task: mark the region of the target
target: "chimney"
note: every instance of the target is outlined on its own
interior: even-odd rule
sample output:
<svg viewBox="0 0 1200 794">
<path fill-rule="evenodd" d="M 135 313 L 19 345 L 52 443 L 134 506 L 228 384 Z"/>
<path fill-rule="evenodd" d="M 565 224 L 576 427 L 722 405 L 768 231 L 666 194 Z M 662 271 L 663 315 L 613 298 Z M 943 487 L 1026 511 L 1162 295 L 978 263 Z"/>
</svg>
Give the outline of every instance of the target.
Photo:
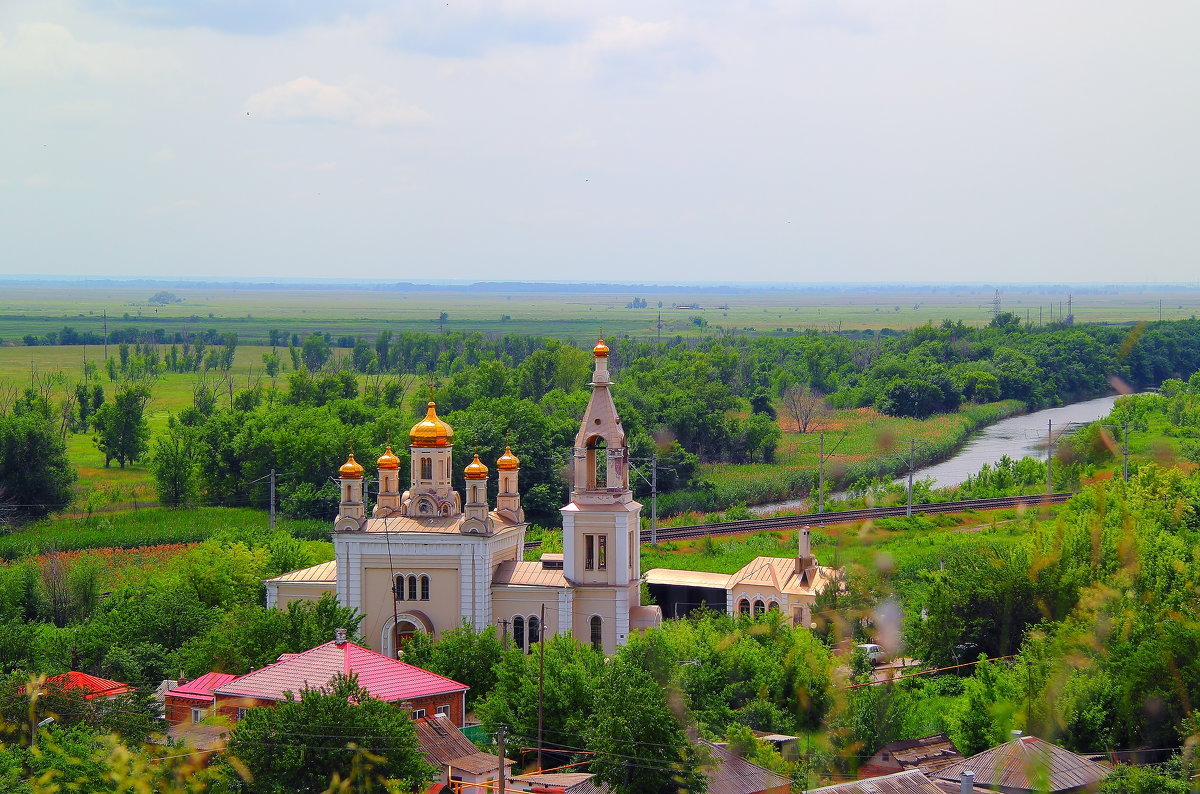
<svg viewBox="0 0 1200 794">
<path fill-rule="evenodd" d="M 347 640 L 347 630 L 344 628 L 335 628 L 335 644 L 339 646 L 346 644 Z"/>
<path fill-rule="evenodd" d="M 1022 730 L 1018 729 L 1014 729 L 1010 732 L 1014 740 L 1021 738 L 1023 734 Z"/>
<path fill-rule="evenodd" d="M 969 770 L 962 773 L 961 786 L 961 794 L 973 794 L 974 790 L 973 780 L 974 776 L 974 772 Z"/>
<path fill-rule="evenodd" d="M 795 571 L 797 577 L 803 579 L 806 571 L 814 566 L 815 561 L 811 553 L 811 534 L 809 526 L 803 526 L 799 532 L 798 541 L 798 552 Z"/>
</svg>

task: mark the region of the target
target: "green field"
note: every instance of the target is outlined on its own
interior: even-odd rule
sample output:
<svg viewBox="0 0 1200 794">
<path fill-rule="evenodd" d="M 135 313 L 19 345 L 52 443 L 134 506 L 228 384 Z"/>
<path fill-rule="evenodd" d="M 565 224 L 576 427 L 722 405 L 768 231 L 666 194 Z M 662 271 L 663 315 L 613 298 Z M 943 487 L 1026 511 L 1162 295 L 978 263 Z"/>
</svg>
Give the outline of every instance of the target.
<svg viewBox="0 0 1200 794">
<path fill-rule="evenodd" d="M 995 289 L 985 286 L 886 288 L 830 288 L 735 290 L 723 291 L 681 288 L 605 288 L 567 287 L 555 292 L 506 292 L 503 284 L 485 291 L 330 287 L 309 289 L 261 286 L 168 288 L 184 302 L 157 307 L 148 300 L 160 287 L 123 284 L 97 286 L 7 283 L 0 298 L 0 338 L 15 344 L 26 334 L 41 336 L 69 325 L 79 331 L 101 332 L 106 311 L 109 329 L 132 327 L 192 333 L 210 328 L 238 333 L 243 342 L 263 342 L 273 328 L 303 335 L 312 331 L 373 336 L 381 330 L 439 332 L 439 314 L 447 313 L 446 330 L 494 334 L 541 334 L 587 343 L 602 326 L 608 335 L 655 336 L 661 316 L 662 336 L 696 336 L 726 332 L 784 333 L 817 330 L 905 329 L 946 319 L 982 326 L 990 320 Z M 1124 322 L 1191 317 L 1200 311 L 1200 289 L 1121 288 L 1076 290 L 1072 311 L 1077 322 Z M 1001 289 L 1001 308 L 1038 324 L 1067 311 L 1068 287 L 1027 287 Z M 636 298 L 646 299 L 647 308 L 624 308 Z M 692 322 L 701 317 L 706 327 Z"/>
</svg>

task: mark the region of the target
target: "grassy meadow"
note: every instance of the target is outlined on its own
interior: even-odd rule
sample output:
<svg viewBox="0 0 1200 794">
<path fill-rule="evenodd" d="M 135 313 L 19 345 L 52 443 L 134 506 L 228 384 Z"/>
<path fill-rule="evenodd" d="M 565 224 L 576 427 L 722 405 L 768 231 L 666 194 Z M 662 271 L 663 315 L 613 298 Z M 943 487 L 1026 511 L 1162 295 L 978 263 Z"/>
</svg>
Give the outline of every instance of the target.
<svg viewBox="0 0 1200 794">
<path fill-rule="evenodd" d="M 566 286 L 554 292 L 505 291 L 505 284 L 474 290 L 443 288 L 399 289 L 382 286 L 301 288 L 294 286 L 251 285 L 167 288 L 183 302 L 156 307 L 148 299 L 162 287 L 115 281 L 101 285 L 8 283 L 0 296 L 0 338 L 12 343 L 27 334 L 42 335 L 69 325 L 80 331 L 101 332 L 106 310 L 109 329 L 129 327 L 194 332 L 210 328 L 237 332 L 244 342 L 263 342 L 273 327 L 303 335 L 316 330 L 339 335 L 374 335 L 381 330 L 439 332 L 439 314 L 447 312 L 446 329 L 466 332 L 540 334 L 586 343 L 602 325 L 608 335 L 655 336 L 661 314 L 662 336 L 701 336 L 726 331 L 785 334 L 807 330 L 905 329 L 947 319 L 975 326 L 989 322 L 995 289 L 985 285 L 944 287 L 823 287 L 763 289 L 663 288 Z M 1200 289 L 1120 287 L 1083 289 L 1049 285 L 1001 289 L 1001 307 L 1035 323 L 1048 322 L 1067 311 L 1068 296 L 1074 288 L 1072 311 L 1077 322 L 1126 322 L 1155 319 L 1180 319 L 1198 314 Z M 647 301 L 646 308 L 625 308 L 637 297 Z M 695 316 L 708 325 L 696 325 Z"/>
</svg>

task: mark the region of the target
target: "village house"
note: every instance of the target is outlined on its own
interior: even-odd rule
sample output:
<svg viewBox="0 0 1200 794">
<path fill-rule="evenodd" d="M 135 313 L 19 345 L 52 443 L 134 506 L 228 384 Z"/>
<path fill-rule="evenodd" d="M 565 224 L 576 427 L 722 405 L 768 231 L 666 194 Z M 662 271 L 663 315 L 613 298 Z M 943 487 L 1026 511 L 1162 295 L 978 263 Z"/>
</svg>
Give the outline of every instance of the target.
<svg viewBox="0 0 1200 794">
<path fill-rule="evenodd" d="M 210 716 L 219 715 L 236 721 L 250 708 L 273 705 L 287 699 L 289 694 L 298 697 L 304 689 L 325 687 L 338 674 L 356 675 L 359 685 L 377 699 L 403 706 L 415 720 L 429 716 L 444 716 L 459 728 L 465 719 L 465 694 L 469 687 L 453 680 L 384 656 L 348 641 L 340 628 L 334 640 L 300 653 L 282 654 L 275 663 L 241 676 L 219 673 L 209 673 L 167 691 L 164 696 L 165 716 L 170 725 L 200 722 Z"/>
<path fill-rule="evenodd" d="M 454 794 L 484 794 L 497 788 L 495 781 L 499 779 L 499 761 L 497 755 L 482 752 L 446 717 L 423 717 L 415 721 L 416 734 L 421 754 L 431 763 L 440 768 L 439 782 L 449 784 Z M 505 761 L 505 774 L 510 780 L 513 774 L 514 761 Z"/>
<path fill-rule="evenodd" d="M 918 770 L 927 774 L 943 768 L 964 758 L 944 732 L 935 735 L 909 740 L 904 740 L 890 743 L 877 750 L 871 758 L 859 768 L 859 777 L 866 778 L 887 775 L 910 770 Z"/>
<path fill-rule="evenodd" d="M 130 693 L 134 690 L 127 684 L 99 677 L 76 671 L 69 671 L 46 679 L 42 685 L 43 689 L 57 688 L 65 692 L 80 692 L 86 700 L 111 700 Z M 22 686 L 19 691 L 23 694 L 26 688 Z"/>
<path fill-rule="evenodd" d="M 768 611 L 779 611 L 798 626 L 809 626 L 812 620 L 812 612 L 817 596 L 832 584 L 837 587 L 838 569 L 821 566 L 812 552 L 810 528 L 804 526 L 799 533 L 797 555 L 793 558 L 762 556 L 756 558 L 733 574 L 726 574 L 669 569 L 650 569 L 644 577 L 651 595 L 662 608 L 665 616 L 681 617 L 698 608 L 714 609 L 732 615 L 761 615 Z"/>
<path fill-rule="evenodd" d="M 1040 791 L 1049 794 L 1091 791 L 1110 773 L 1111 769 L 1034 736 L 1021 736 L 1019 731 L 1014 731 L 1014 738 L 1010 741 L 930 773 L 930 779 L 953 783 L 961 781 L 965 774 L 971 779 L 975 790 L 1008 794 L 1033 794 Z"/>
</svg>

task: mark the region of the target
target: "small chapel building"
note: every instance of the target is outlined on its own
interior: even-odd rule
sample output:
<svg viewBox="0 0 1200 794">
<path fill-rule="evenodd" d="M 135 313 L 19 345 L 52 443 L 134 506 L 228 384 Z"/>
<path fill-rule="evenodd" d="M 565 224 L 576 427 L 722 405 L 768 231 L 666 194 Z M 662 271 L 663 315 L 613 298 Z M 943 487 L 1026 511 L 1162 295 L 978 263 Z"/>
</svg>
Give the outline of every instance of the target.
<svg viewBox="0 0 1200 794">
<path fill-rule="evenodd" d="M 661 609 L 640 604 L 640 506 L 629 487 L 629 448 L 611 393 L 607 346 L 602 339 L 594 348 L 593 390 L 572 450 L 573 485 L 570 503 L 562 508 L 564 553 L 543 555 L 539 561 L 524 561 L 525 521 L 518 490 L 520 461 L 509 448 L 495 463 L 499 486 L 495 505 L 487 504 L 488 467 L 477 456 L 465 469 L 466 498 L 451 486 L 454 429 L 437 415 L 435 402 L 429 401 L 425 418 L 410 429 L 410 483 L 400 492 L 400 461 L 389 446 L 377 462 L 379 493 L 369 513 L 364 494 L 364 468 L 351 455 L 339 471 L 340 505 L 333 529 L 335 560 L 266 580 L 268 607 L 334 592 L 340 603 L 364 614 L 361 633 L 371 647 L 392 658 L 417 630 L 437 635 L 467 622 L 478 630 L 491 624 L 503 627 L 517 647 L 527 648 L 541 637 L 567 632 L 609 654 L 626 643 L 631 631 L 660 624 Z"/>
</svg>

